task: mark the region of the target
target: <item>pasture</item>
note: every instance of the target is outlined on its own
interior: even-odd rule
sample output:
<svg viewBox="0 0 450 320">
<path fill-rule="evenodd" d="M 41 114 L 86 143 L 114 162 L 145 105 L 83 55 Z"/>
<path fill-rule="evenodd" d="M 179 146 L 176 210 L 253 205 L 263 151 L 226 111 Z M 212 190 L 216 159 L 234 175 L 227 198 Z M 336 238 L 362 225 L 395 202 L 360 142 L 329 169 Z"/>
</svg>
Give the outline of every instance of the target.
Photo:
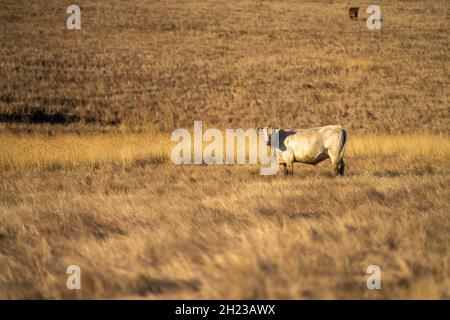
<svg viewBox="0 0 450 320">
<path fill-rule="evenodd" d="M 365 9 L 371 2 L 356 1 L 362 9 L 356 21 L 349 18 L 348 8 L 357 4 L 351 1 L 242 0 L 91 1 L 81 4 L 82 30 L 65 30 L 66 1 L 6 1 L 0 6 L 0 176 L 0 298 L 78 298 L 223 299 L 450 298 L 450 187 L 450 113 L 448 1 L 379 1 L 383 16 L 381 32 L 367 31 Z M 346 176 L 335 178 L 329 160 L 314 166 L 295 164 L 295 177 L 261 176 L 257 165 L 172 165 L 170 132 L 177 128 L 191 128 L 194 120 L 203 120 L 206 127 L 247 129 L 270 125 L 294 128 L 339 124 L 347 129 Z M 367 266 L 380 265 L 383 290 L 367 290 Z M 68 290 L 66 267 L 80 265 L 82 290 Z"/>
<path fill-rule="evenodd" d="M 347 152 L 348 171 L 345 177 L 334 178 L 328 160 L 315 167 L 297 164 L 294 178 L 260 176 L 258 166 L 240 165 L 172 165 L 169 160 L 171 145 L 166 135 L 156 136 L 153 132 L 145 133 L 110 132 L 98 134 L 75 135 L 66 133 L 22 135 L 5 133 L 0 143 L 1 263 L 0 290 L 3 298 L 342 298 L 448 298 L 449 188 L 450 138 L 441 136 L 384 136 L 350 137 Z M 75 263 L 83 269 L 82 290 L 69 292 L 65 285 L 65 267 Z M 382 268 L 383 291 L 366 290 L 366 267 L 375 263 Z"/>
</svg>

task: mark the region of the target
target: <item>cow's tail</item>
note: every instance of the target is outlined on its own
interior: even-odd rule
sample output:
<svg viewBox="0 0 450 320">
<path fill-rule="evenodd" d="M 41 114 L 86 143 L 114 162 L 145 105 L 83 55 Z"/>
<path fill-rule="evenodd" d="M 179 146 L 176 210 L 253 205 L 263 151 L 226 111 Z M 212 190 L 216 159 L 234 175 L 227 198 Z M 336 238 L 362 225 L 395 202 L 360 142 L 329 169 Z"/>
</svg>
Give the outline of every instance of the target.
<svg viewBox="0 0 450 320">
<path fill-rule="evenodd" d="M 343 158 L 345 151 L 346 146 L 347 136 L 346 130 L 342 128 L 341 131 L 342 129 L 339 145 L 339 149 L 340 151 L 339 156 L 339 160 L 343 159 Z"/>
</svg>

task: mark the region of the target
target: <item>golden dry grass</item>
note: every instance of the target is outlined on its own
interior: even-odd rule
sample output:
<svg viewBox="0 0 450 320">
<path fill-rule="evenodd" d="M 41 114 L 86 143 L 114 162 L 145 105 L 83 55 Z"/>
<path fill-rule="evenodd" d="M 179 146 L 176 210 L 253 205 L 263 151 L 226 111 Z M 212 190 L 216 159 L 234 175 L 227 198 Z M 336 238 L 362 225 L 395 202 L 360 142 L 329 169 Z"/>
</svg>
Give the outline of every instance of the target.
<svg viewBox="0 0 450 320">
<path fill-rule="evenodd" d="M 17 135 L 5 132 L 0 143 L 0 170 L 15 170 L 20 171 L 31 168 L 40 170 L 63 169 L 75 170 L 82 168 L 96 169 L 101 167 L 122 166 L 126 167 L 135 164 L 145 164 L 169 162 L 170 151 L 167 137 L 163 140 L 151 133 L 145 135 L 132 133 L 114 134 L 98 134 L 83 135 L 69 134 L 54 136 L 41 135 L 37 134 Z"/>
<path fill-rule="evenodd" d="M 389 156 L 401 158 L 411 161 L 436 161 L 442 163 L 447 162 L 450 157 L 450 140 L 448 136 L 438 135 L 416 134 L 414 135 L 386 135 L 350 137 L 350 142 L 346 154 L 352 157 L 385 157 Z"/>
<path fill-rule="evenodd" d="M 288 299 L 329 298 L 450 298 L 450 201 L 450 113 L 448 0 L 379 1 L 383 14 L 382 32 L 369 32 L 365 25 L 367 1 L 357 1 L 363 12 L 358 21 L 349 20 L 347 10 L 355 1 L 241 0 L 90 1 L 82 4 L 82 30 L 69 32 L 65 29 L 67 1 L 5 0 L 0 7 L 0 271 L 0 298 L 223 298 L 284 298 Z M 193 120 L 202 120 L 205 127 L 244 128 L 272 125 L 293 128 L 340 124 L 347 128 L 346 177 L 335 178 L 328 160 L 315 167 L 296 164 L 294 178 L 260 176 L 258 165 L 175 166 L 170 163 L 169 132 L 178 127 L 192 128 Z M 72 292 L 66 288 L 66 267 L 72 263 L 82 267 L 82 290 Z M 373 264 L 382 267 L 382 290 L 369 291 L 366 287 L 366 267 Z"/>
<path fill-rule="evenodd" d="M 96 169 L 103 167 L 110 168 L 114 166 L 128 167 L 137 164 L 169 164 L 171 149 L 177 142 L 170 141 L 170 135 L 149 130 L 137 134 L 126 129 L 118 133 L 116 132 L 105 134 L 98 133 L 84 134 L 55 134 L 49 135 L 36 133 L 19 135 L 3 131 L 0 143 L 0 170 L 11 170 L 20 171 L 28 169 L 46 170 L 59 169 L 74 170 L 83 168 Z M 398 161 L 423 163 L 427 161 L 442 164 L 447 162 L 450 157 L 450 140 L 447 136 L 439 135 L 415 134 L 417 135 L 393 135 L 361 136 L 351 137 L 346 152 L 347 156 L 359 158 L 379 158 L 396 157 Z M 248 154 L 248 143 L 245 148 Z M 209 143 L 204 141 L 204 147 Z M 226 139 L 224 137 L 224 148 Z"/>
<path fill-rule="evenodd" d="M 330 164 L 325 162 L 316 167 L 297 165 L 294 179 L 260 176 L 258 166 L 176 166 L 164 161 L 153 161 L 148 159 L 167 159 L 169 150 L 168 135 L 117 133 L 76 135 L 64 133 L 49 137 L 37 134 L 21 136 L 4 133 L 0 148 L 1 177 L 0 190 L 0 290 L 2 298 L 329 298 L 449 298 L 449 247 L 449 138 L 441 136 L 388 136 L 350 137 L 346 157 L 348 169 L 346 178 L 333 178 Z M 80 265 L 82 272 L 82 290 L 73 293 L 65 287 L 65 268 L 70 264 Z M 366 290 L 366 267 L 371 264 L 381 265 L 383 291 Z"/>
</svg>

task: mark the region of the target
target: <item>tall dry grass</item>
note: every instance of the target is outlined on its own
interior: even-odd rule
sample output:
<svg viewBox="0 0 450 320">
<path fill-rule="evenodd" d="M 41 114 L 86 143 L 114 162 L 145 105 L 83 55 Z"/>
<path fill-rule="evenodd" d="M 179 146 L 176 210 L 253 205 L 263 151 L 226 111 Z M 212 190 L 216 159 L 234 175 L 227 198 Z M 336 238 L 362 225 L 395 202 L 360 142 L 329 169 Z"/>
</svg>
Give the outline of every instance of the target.
<svg viewBox="0 0 450 320">
<path fill-rule="evenodd" d="M 159 133 L 153 130 L 139 133 L 134 133 L 126 129 L 121 132 L 81 134 L 67 133 L 57 133 L 50 136 L 46 134 L 15 134 L 6 132 L 2 133 L 0 143 L 0 170 L 11 170 L 20 171 L 29 169 L 46 170 L 58 169 L 75 170 L 84 168 L 95 169 L 102 167 L 120 166 L 127 167 L 134 165 L 159 164 L 170 164 L 171 149 L 177 142 L 170 141 L 170 134 Z M 447 162 L 450 157 L 450 138 L 442 135 L 418 134 L 414 135 L 349 136 L 349 141 L 346 151 L 347 158 L 365 158 L 372 159 L 393 157 L 401 159 L 406 162 L 416 162 L 434 161 L 440 164 Z M 248 155 L 248 141 L 245 148 Z M 204 147 L 210 142 L 204 142 Z"/>
<path fill-rule="evenodd" d="M 30 135 L 2 134 L 0 157 L 0 298 L 253 298 L 257 299 L 274 298 L 448 298 L 450 294 L 448 251 L 450 221 L 449 216 L 449 139 L 442 136 L 419 135 L 411 136 L 349 136 L 346 159 L 347 177 L 335 178 L 328 160 L 318 166 L 296 165 L 294 178 L 260 176 L 258 167 L 249 165 L 175 166 L 167 162 L 171 144 L 164 142 L 169 136 L 144 133 L 85 134 L 61 133 L 51 136 L 35 133 Z M 380 265 L 382 272 L 382 291 L 371 291 L 366 288 L 366 267 L 372 264 Z M 82 272 L 82 290 L 67 290 L 65 268 L 71 264 L 80 265 Z"/>
<path fill-rule="evenodd" d="M 411 135 L 388 135 L 362 136 L 350 137 L 349 147 L 346 150 L 347 155 L 353 157 L 364 156 L 368 157 L 389 156 L 407 157 L 407 158 L 419 160 L 424 158 L 439 161 L 448 161 L 450 154 L 450 137 L 441 135 L 415 134 Z"/>
<path fill-rule="evenodd" d="M 33 135 L 26 139 L 28 152 L 15 153 L 21 160 L 8 161 L 10 168 L 0 171 L 0 298 L 235 298 L 289 298 L 450 298 L 449 267 L 449 171 L 447 139 L 427 159 L 409 137 L 385 137 L 385 145 L 380 137 L 349 137 L 346 177 L 334 178 L 328 161 L 316 166 L 296 165 L 294 179 L 279 176 L 263 177 L 256 166 L 172 166 L 161 162 L 141 165 L 131 162 L 120 163 L 121 156 L 113 152 L 118 141 L 133 143 L 131 159 L 151 156 L 152 150 L 144 136 L 105 136 L 88 137 L 60 136 L 47 139 Z M 366 267 L 373 264 L 380 265 L 382 272 L 382 290 L 371 291 L 366 288 Z M 82 272 L 82 290 L 67 290 L 65 268 L 72 264 L 80 265 Z M 101 165 L 94 170 L 86 159 L 98 158 Z M 22 141 L 23 137 L 9 137 L 9 148 Z M 419 140 L 433 142 L 439 138 L 422 136 Z M 62 164 L 48 171 L 51 163 Z M 143 153 L 138 145 L 149 146 Z M 67 159 L 73 159 L 66 168 Z"/>
<path fill-rule="evenodd" d="M 70 170 L 85 168 L 94 169 L 102 167 L 141 165 L 149 164 L 168 163 L 170 152 L 167 153 L 169 140 L 166 136 L 160 135 L 156 137 L 154 133 L 142 134 L 125 133 L 81 135 L 67 134 L 52 136 L 35 134 L 31 135 L 18 135 L 7 133 L 2 135 L 0 143 L 0 170 L 16 170 L 20 171 L 28 169 L 47 170 L 63 169 Z"/>
</svg>

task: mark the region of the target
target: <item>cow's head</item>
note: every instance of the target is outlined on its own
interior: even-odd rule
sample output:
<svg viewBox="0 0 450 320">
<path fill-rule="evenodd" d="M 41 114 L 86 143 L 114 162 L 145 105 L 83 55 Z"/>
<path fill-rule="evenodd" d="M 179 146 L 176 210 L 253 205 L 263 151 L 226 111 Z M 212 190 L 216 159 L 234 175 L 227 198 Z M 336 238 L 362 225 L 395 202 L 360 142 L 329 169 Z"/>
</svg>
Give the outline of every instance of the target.
<svg viewBox="0 0 450 320">
<path fill-rule="evenodd" d="M 273 132 L 281 129 L 279 128 L 273 128 L 270 126 L 266 127 L 264 127 L 258 128 L 258 133 L 261 134 L 262 134 L 262 136 L 267 145 L 270 146 L 271 144 L 271 137 Z"/>
</svg>

